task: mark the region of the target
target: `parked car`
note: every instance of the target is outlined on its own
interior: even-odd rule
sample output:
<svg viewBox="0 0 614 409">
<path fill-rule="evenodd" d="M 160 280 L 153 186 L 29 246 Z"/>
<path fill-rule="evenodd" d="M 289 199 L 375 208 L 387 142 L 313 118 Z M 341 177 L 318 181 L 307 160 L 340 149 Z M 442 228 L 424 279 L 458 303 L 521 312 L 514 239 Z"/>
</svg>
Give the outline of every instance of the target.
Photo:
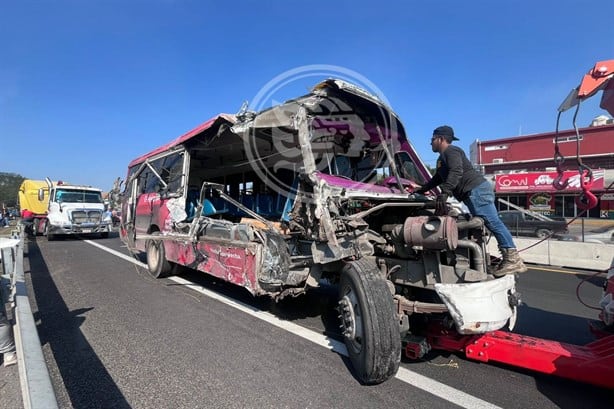
<svg viewBox="0 0 614 409">
<path fill-rule="evenodd" d="M 503 222 L 508 228 L 513 235 L 522 236 L 534 236 L 539 238 L 543 238 L 551 236 L 556 233 L 561 234 L 568 233 L 567 220 L 560 216 L 548 216 L 547 219 L 542 219 L 531 215 L 531 214 L 522 212 L 518 210 L 499 211 L 499 216 Z"/>
</svg>

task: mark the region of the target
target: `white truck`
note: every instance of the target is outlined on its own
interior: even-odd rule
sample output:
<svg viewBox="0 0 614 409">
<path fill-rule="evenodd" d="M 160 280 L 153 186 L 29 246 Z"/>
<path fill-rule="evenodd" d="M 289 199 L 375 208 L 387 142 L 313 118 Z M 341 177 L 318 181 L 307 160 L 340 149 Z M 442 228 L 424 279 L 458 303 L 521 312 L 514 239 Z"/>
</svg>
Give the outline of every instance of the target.
<svg viewBox="0 0 614 409">
<path fill-rule="evenodd" d="M 98 235 L 103 238 L 107 238 L 112 227 L 111 213 L 106 213 L 101 189 L 95 188 L 89 186 L 71 185 L 60 182 L 53 182 L 46 177 L 46 187 L 38 187 L 37 192 L 37 199 L 40 204 L 45 205 L 46 210 L 45 214 L 35 213 L 32 217 L 32 231 L 34 235 L 44 234 L 50 242 L 60 235 Z"/>
</svg>

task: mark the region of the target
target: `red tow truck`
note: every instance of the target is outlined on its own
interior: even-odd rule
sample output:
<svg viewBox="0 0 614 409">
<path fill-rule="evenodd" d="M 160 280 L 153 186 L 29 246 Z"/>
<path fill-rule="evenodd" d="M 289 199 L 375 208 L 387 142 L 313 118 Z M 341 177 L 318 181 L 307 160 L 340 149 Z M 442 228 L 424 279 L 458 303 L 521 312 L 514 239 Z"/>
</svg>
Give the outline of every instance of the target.
<svg viewBox="0 0 614 409">
<path fill-rule="evenodd" d="M 420 358 L 431 349 L 464 353 L 467 358 L 483 362 L 496 362 L 583 382 L 606 388 L 614 389 L 614 267 L 611 267 L 606 273 L 603 296 L 599 303 L 600 308 L 599 321 L 593 321 L 588 324 L 596 340 L 586 345 L 576 345 L 521 335 L 499 330 L 481 334 L 461 335 L 444 320 L 431 320 L 425 327 L 422 337 L 414 337 L 415 341 L 403 342 L 403 349 L 406 356 L 412 359 Z M 558 109 L 557 130 L 561 113 L 575 106 L 574 127 L 578 133 L 575 121 L 580 103 L 603 90 L 600 106 L 614 116 L 614 60 L 600 61 L 585 74 L 579 86 L 574 88 Z M 579 207 L 587 209 L 597 204 L 597 199 L 590 191 L 592 180 L 592 170 L 583 164 L 578 154 L 577 158 L 578 170 L 582 179 L 582 191 L 577 201 Z M 556 148 L 554 159 L 561 176 L 554 181 L 555 188 L 563 188 L 567 181 L 562 179 L 563 172 L 562 165 L 564 159 Z"/>
</svg>

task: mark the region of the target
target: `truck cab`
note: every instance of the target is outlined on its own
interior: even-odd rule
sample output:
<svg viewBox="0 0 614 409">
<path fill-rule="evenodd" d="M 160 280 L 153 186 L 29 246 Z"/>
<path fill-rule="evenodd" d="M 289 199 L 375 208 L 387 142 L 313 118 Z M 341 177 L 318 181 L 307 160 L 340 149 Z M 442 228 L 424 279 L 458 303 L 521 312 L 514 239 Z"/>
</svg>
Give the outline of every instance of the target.
<svg viewBox="0 0 614 409">
<path fill-rule="evenodd" d="M 45 208 L 44 214 L 40 210 L 33 215 L 31 228 L 34 235 L 43 234 L 50 242 L 59 236 L 76 235 L 93 235 L 107 238 L 112 227 L 112 220 L 104 215 L 104 206 L 101 190 L 90 186 L 70 185 L 60 181 L 54 182 L 47 178 L 45 187 L 39 187 L 36 192 L 38 204 L 36 203 L 37 208 Z M 25 191 L 23 196 L 32 196 L 28 195 Z"/>
</svg>

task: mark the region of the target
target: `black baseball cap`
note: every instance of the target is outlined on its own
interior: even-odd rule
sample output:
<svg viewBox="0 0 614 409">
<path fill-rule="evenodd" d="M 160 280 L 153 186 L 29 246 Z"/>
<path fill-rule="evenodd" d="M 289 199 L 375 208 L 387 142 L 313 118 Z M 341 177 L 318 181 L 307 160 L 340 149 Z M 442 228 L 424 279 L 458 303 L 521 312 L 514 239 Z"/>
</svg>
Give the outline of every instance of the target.
<svg viewBox="0 0 614 409">
<path fill-rule="evenodd" d="M 433 135 L 443 136 L 446 140 L 451 141 L 459 140 L 458 138 L 454 136 L 454 132 L 452 127 L 445 125 L 437 127 L 433 132 Z"/>
</svg>

